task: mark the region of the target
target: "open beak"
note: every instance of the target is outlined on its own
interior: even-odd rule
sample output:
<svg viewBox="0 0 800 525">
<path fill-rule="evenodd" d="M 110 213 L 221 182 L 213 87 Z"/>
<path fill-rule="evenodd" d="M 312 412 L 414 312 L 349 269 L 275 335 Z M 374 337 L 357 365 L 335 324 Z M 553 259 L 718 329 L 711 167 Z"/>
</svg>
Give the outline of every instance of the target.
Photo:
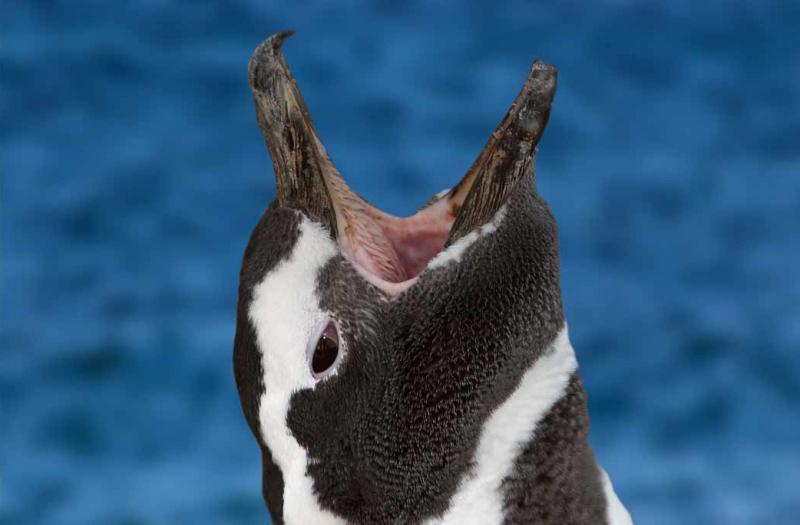
<svg viewBox="0 0 800 525">
<path fill-rule="evenodd" d="M 448 192 L 412 216 L 405 218 L 394 217 L 375 208 L 350 189 L 331 161 L 318 135 L 301 94 L 280 50 L 282 44 L 294 31 L 286 31 L 272 36 L 257 47 L 249 62 L 249 82 L 254 98 L 258 123 L 270 153 L 276 178 L 276 198 L 281 206 L 297 209 L 325 227 L 338 242 L 343 254 L 372 282 L 389 295 L 395 295 L 412 284 L 429 260 L 444 248 L 489 221 L 506 201 L 517 182 L 532 172 L 537 146 L 548 120 L 556 86 L 557 68 L 535 61 L 521 91 L 462 180 Z"/>
</svg>

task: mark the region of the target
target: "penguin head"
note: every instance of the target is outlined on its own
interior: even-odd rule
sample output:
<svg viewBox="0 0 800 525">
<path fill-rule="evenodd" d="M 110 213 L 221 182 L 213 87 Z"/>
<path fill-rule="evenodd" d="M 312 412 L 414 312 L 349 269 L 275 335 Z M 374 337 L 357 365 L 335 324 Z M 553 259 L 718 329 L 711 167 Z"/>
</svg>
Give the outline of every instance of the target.
<svg viewBox="0 0 800 525">
<path fill-rule="evenodd" d="M 253 231 L 242 262 L 234 353 L 234 371 L 243 411 L 263 455 L 265 497 L 275 520 L 299 523 L 417 521 L 444 511 L 473 457 L 483 422 L 514 388 L 524 371 L 542 354 L 564 324 L 559 287 L 556 223 L 535 187 L 532 174 L 537 145 L 548 119 L 556 85 L 556 69 L 537 61 L 518 96 L 463 179 L 451 189 L 437 194 L 411 217 L 398 218 L 376 209 L 348 187 L 327 155 L 279 47 L 290 32 L 270 37 L 257 48 L 249 64 L 249 82 L 254 96 L 257 119 L 272 159 L 276 180 L 276 195 Z"/>
</svg>

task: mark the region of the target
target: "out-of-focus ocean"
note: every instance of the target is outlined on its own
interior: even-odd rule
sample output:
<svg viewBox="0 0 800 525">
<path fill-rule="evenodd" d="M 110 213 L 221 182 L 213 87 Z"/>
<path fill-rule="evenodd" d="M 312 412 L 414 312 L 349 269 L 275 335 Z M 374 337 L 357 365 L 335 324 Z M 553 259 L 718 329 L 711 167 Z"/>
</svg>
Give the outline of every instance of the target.
<svg viewBox="0 0 800 525">
<path fill-rule="evenodd" d="M 299 29 L 284 49 L 331 155 L 355 189 L 386 210 L 404 215 L 461 177 L 516 94 L 537 56 L 560 67 L 559 91 L 538 159 L 537 182 L 560 223 L 565 310 L 590 397 L 593 447 L 635 520 L 642 524 L 769 524 L 798 522 L 800 514 L 800 4 L 774 1 L 566 2 L 295 2 L 148 2 L 4 2 L 0 10 L 0 128 L 2 311 L 0 362 L 0 522 L 7 524 L 265 523 L 258 451 L 240 412 L 231 366 L 238 265 L 250 230 L 274 193 L 271 165 L 258 130 L 246 78 L 246 61 L 261 39 L 284 28 Z"/>
</svg>

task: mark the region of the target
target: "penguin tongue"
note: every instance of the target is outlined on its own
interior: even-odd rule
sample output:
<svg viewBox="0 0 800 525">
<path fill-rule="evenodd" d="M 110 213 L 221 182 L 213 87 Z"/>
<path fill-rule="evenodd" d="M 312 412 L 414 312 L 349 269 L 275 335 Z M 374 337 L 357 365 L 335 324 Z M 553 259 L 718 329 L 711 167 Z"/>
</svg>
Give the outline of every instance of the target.
<svg viewBox="0 0 800 525">
<path fill-rule="evenodd" d="M 358 223 L 352 235 L 347 235 L 339 246 L 366 270 L 384 280 L 391 282 L 400 282 L 406 280 L 409 276 L 398 255 L 382 231 L 379 225 L 373 220 L 368 219 Z"/>
<path fill-rule="evenodd" d="M 342 252 L 350 259 L 375 276 L 390 282 L 400 282 L 406 280 L 409 276 L 394 247 L 384 232 L 380 222 L 382 214 L 363 200 L 349 188 L 341 176 L 335 171 L 327 174 L 326 180 L 335 211 L 338 231 L 337 236 Z"/>
<path fill-rule="evenodd" d="M 348 189 L 349 194 L 358 200 L 345 207 L 337 207 L 337 224 L 340 228 L 338 237 L 343 254 L 377 279 L 369 279 L 374 283 L 382 286 L 382 282 L 411 284 L 413 279 L 424 269 L 430 259 L 442 250 L 455 218 L 445 199 L 438 199 L 411 216 L 403 218 L 390 215 L 367 204 Z"/>
</svg>

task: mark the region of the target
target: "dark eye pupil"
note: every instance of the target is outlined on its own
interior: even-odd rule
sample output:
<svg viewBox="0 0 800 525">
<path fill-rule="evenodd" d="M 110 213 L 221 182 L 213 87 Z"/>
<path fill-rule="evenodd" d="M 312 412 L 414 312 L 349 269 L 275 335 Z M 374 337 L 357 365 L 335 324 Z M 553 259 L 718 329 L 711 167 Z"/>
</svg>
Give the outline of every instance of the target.
<svg viewBox="0 0 800 525">
<path fill-rule="evenodd" d="M 335 329 L 333 333 L 329 333 L 329 328 L 320 338 L 315 348 L 311 362 L 311 367 L 314 374 L 321 374 L 327 371 L 335 362 L 338 355 L 339 344 L 336 338 Z"/>
</svg>

